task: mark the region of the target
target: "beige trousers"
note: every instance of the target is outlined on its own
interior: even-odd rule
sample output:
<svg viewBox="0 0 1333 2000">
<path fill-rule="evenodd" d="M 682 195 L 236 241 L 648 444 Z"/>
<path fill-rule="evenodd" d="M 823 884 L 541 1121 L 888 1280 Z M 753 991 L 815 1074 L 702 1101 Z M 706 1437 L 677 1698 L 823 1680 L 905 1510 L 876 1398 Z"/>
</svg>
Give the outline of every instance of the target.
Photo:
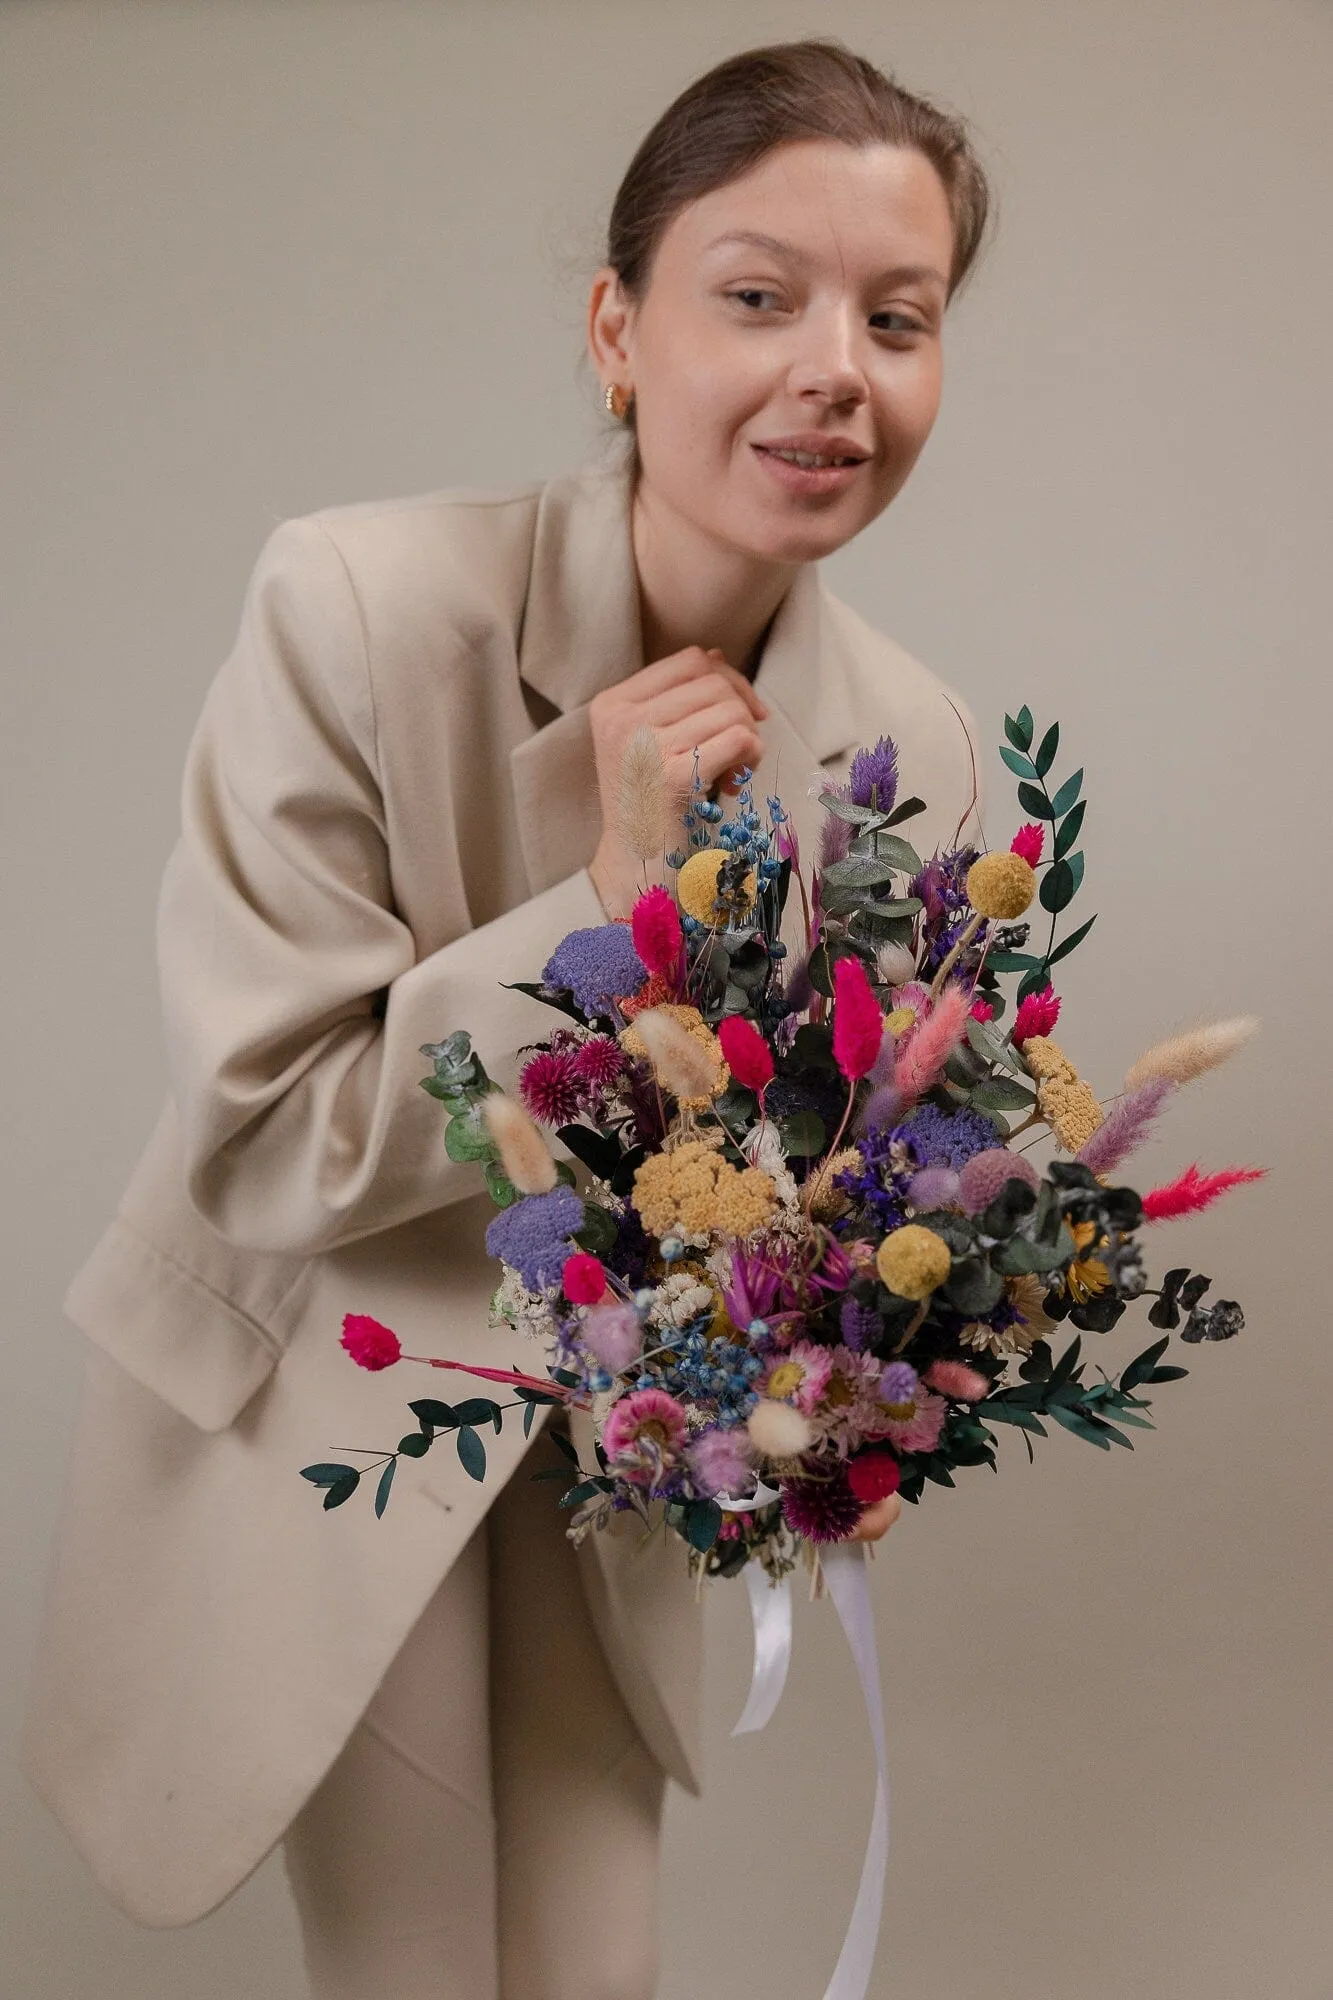
<svg viewBox="0 0 1333 2000">
<path fill-rule="evenodd" d="M 666 1778 L 625 1709 L 588 1617 L 558 1484 L 529 1476 L 565 1462 L 543 1428 L 450 1570 L 394 1660 L 340 1756 L 287 1832 L 282 1853 L 300 1921 L 312 2000 L 650 2000 L 656 1986 L 659 1837 Z"/>
</svg>

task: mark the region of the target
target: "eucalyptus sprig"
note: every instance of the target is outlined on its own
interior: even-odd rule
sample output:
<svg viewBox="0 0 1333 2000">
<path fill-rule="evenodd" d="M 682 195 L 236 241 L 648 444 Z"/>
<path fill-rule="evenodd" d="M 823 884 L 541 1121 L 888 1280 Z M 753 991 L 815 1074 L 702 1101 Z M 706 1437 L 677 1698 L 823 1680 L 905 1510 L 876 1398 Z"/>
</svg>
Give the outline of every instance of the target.
<svg viewBox="0 0 1333 2000">
<path fill-rule="evenodd" d="M 1060 725 L 1054 721 L 1043 735 L 1035 755 L 1031 754 L 1035 728 L 1030 710 L 1025 704 L 1015 718 L 1005 714 L 1004 727 L 1008 742 L 998 747 L 1002 760 L 1019 779 L 1018 800 L 1025 811 L 1052 826 L 1053 849 L 1039 888 L 1039 902 L 1052 918 L 1046 948 L 1040 956 L 1018 951 L 997 950 L 988 954 L 987 963 L 995 972 L 1023 972 L 1017 995 L 1019 1002 L 1047 984 L 1051 967 L 1071 953 L 1091 930 L 1096 914 L 1055 945 L 1058 916 L 1069 906 L 1083 881 L 1085 855 L 1076 847 L 1087 803 L 1080 795 L 1084 771 L 1081 766 L 1051 794 L 1045 780 L 1054 763 L 1060 740 Z"/>
</svg>

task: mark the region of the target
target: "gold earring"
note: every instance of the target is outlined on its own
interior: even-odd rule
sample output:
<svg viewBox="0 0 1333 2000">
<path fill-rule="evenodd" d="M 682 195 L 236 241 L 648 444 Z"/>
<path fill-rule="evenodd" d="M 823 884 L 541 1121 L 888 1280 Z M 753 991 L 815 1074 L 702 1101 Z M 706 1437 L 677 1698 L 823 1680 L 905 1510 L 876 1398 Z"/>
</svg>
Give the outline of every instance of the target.
<svg viewBox="0 0 1333 2000">
<path fill-rule="evenodd" d="M 619 420 L 623 421 L 628 411 L 630 397 L 620 400 L 625 393 L 615 384 L 608 384 L 605 391 L 604 400 L 606 409 Z"/>
</svg>

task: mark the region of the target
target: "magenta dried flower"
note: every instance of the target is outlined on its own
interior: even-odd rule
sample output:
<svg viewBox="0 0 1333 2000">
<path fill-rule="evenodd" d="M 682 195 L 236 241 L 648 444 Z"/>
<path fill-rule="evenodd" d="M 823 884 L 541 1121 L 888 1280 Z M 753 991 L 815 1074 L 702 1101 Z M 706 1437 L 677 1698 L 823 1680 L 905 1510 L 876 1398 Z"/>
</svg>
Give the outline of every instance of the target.
<svg viewBox="0 0 1333 2000">
<path fill-rule="evenodd" d="M 846 1540 L 856 1528 L 864 1510 L 852 1487 L 845 1465 L 838 1463 L 821 1469 L 817 1476 L 781 1479 L 780 1486 L 783 1516 L 794 1532 L 815 1543 L 827 1543 Z"/>
<path fill-rule="evenodd" d="M 570 1122 L 576 1117 L 586 1087 L 579 1074 L 575 1057 L 565 1052 L 541 1051 L 525 1064 L 519 1076 L 519 1091 L 525 1105 L 535 1119 L 555 1129 Z"/>
</svg>

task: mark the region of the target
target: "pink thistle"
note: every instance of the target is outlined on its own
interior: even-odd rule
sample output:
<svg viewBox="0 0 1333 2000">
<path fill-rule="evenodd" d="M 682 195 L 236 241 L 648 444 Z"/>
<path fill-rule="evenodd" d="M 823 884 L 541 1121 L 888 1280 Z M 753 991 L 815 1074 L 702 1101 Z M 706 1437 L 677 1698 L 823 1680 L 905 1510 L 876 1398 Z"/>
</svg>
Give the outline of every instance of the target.
<svg viewBox="0 0 1333 2000">
<path fill-rule="evenodd" d="M 1039 823 L 1028 822 L 1021 826 L 1011 842 L 1010 851 L 1018 855 L 1035 868 L 1040 861 L 1044 842 L 1044 827 Z"/>
<path fill-rule="evenodd" d="M 901 1475 L 898 1459 L 889 1451 L 873 1448 L 860 1452 L 847 1461 L 847 1474 L 852 1491 L 866 1507 L 897 1492 Z"/>
<path fill-rule="evenodd" d="M 1190 1165 L 1174 1182 L 1149 1191 L 1142 1199 L 1145 1220 L 1152 1221 L 1174 1218 L 1203 1210 L 1232 1187 L 1264 1177 L 1268 1169 L 1224 1169 L 1201 1177 L 1196 1163 Z"/>
<path fill-rule="evenodd" d="M 607 1287 L 606 1270 L 596 1256 L 586 1252 L 576 1252 L 565 1260 L 562 1272 L 562 1289 L 567 1300 L 574 1305 L 595 1305 L 603 1298 Z"/>
<path fill-rule="evenodd" d="M 1118 1167 L 1143 1141 L 1161 1109 L 1177 1087 L 1172 1078 L 1156 1075 L 1135 1090 L 1127 1093 L 1110 1107 L 1103 1123 L 1074 1157 L 1096 1174 L 1103 1175 Z"/>
<path fill-rule="evenodd" d="M 373 1372 L 398 1362 L 402 1353 L 401 1341 L 391 1329 L 369 1315 L 349 1313 L 344 1316 L 340 1343 L 358 1365 Z"/>
<path fill-rule="evenodd" d="M 979 997 L 973 1001 L 969 1011 L 972 1018 L 984 1023 L 994 1018 L 994 1008 L 991 1002 Z"/>
<path fill-rule="evenodd" d="M 631 1450 L 644 1435 L 659 1447 L 663 1457 L 674 1454 L 686 1436 L 686 1420 L 684 1408 L 674 1397 L 662 1390 L 648 1388 L 630 1392 L 613 1404 L 605 1419 L 602 1442 L 609 1459 Z"/>
<path fill-rule="evenodd" d="M 774 1057 L 764 1037 L 750 1021 L 739 1015 L 727 1015 L 719 1021 L 716 1031 L 723 1055 L 735 1079 L 744 1086 L 761 1095 L 774 1076 Z"/>
<path fill-rule="evenodd" d="M 604 1091 L 617 1081 L 623 1072 L 625 1064 L 623 1053 L 615 1041 L 604 1035 L 595 1035 L 578 1045 L 573 1055 L 574 1068 L 581 1082 L 588 1088 L 595 1091 Z"/>
<path fill-rule="evenodd" d="M 782 1512 L 789 1526 L 797 1534 L 814 1543 L 827 1543 L 847 1540 L 856 1528 L 864 1511 L 862 1503 L 853 1490 L 845 1467 L 837 1463 L 826 1476 L 783 1478 L 780 1482 Z"/>
<path fill-rule="evenodd" d="M 937 1079 L 947 1059 L 963 1036 L 968 1004 L 967 995 L 960 983 L 948 982 L 937 997 L 929 1013 L 911 1029 L 898 1049 L 893 1084 L 905 1100 L 916 1099 L 925 1093 Z"/>
<path fill-rule="evenodd" d="M 883 1035 L 883 1016 L 863 964 L 855 956 L 842 956 L 833 965 L 834 998 L 833 1053 L 841 1073 L 850 1083 L 868 1074 L 878 1055 Z"/>
<path fill-rule="evenodd" d="M 631 912 L 631 930 L 635 949 L 650 975 L 657 974 L 674 982 L 678 975 L 683 939 L 682 929 L 674 897 L 663 887 L 655 885 L 639 897 Z"/>
<path fill-rule="evenodd" d="M 572 1122 L 577 1115 L 584 1086 L 578 1073 L 574 1057 L 568 1052 L 541 1051 L 525 1064 L 519 1076 L 519 1090 L 524 1103 L 534 1118 L 550 1127 L 558 1127 Z"/>
<path fill-rule="evenodd" d="M 1019 1003 L 1010 1038 L 1016 1048 L 1031 1036 L 1048 1036 L 1058 1020 L 1061 1002 L 1048 983 L 1035 994 L 1029 994 Z"/>
<path fill-rule="evenodd" d="M 923 1378 L 930 1387 L 957 1401 L 969 1404 L 979 1402 L 988 1394 L 990 1385 L 987 1376 L 962 1361 L 939 1359 L 929 1367 Z"/>
</svg>

